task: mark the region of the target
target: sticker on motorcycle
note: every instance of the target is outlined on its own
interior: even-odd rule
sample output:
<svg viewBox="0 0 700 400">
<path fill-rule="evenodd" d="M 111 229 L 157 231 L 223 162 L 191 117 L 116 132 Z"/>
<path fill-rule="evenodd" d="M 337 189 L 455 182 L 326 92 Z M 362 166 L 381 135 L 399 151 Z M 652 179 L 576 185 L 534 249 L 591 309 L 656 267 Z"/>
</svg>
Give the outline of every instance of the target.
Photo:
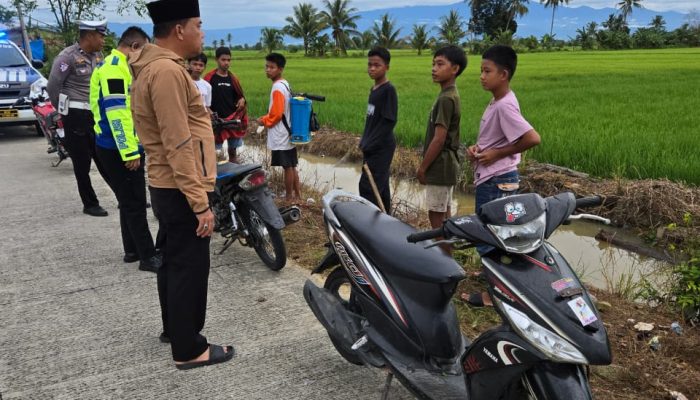
<svg viewBox="0 0 700 400">
<path fill-rule="evenodd" d="M 564 278 L 551 283 L 551 287 L 558 293 L 568 288 L 571 288 L 575 286 L 575 281 L 571 278 Z"/>
<path fill-rule="evenodd" d="M 577 317 L 584 327 L 598 320 L 597 318 L 591 309 L 586 302 L 581 296 L 572 300 L 567 303 Z"/>
<path fill-rule="evenodd" d="M 527 213 L 523 204 L 518 202 L 506 203 L 504 208 L 506 213 L 506 221 L 510 223 L 513 222 Z"/>
</svg>

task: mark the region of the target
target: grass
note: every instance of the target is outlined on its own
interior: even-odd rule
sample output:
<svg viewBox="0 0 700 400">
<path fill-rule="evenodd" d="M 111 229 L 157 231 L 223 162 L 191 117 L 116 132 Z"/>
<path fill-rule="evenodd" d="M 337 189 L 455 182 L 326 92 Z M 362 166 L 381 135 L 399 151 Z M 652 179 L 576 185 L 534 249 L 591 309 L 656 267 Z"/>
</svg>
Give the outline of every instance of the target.
<svg viewBox="0 0 700 400">
<path fill-rule="evenodd" d="M 700 119 L 700 49 L 665 49 L 606 52 L 566 52 L 522 54 L 512 85 L 521 105 L 522 112 L 543 138 L 542 144 L 529 155 L 538 160 L 587 172 L 599 177 L 663 178 L 700 185 L 700 153 L 697 148 Z M 368 92 L 372 83 L 366 74 L 366 59 L 358 53 L 344 58 L 305 58 L 298 54 L 290 54 L 285 74 L 294 90 L 326 95 L 328 102 L 314 105 L 321 122 L 338 130 L 359 134 L 363 128 Z M 428 113 L 439 91 L 430 79 L 431 57 L 427 53 L 420 57 L 409 51 L 394 51 L 389 76 L 399 93 L 399 118 L 396 133 L 401 143 L 409 147 L 419 146 L 425 134 Z M 462 104 L 462 141 L 473 144 L 478 133 L 479 120 L 491 95 L 481 88 L 478 77 L 480 57 L 470 55 L 468 68 L 458 81 Z M 240 78 L 254 117 L 267 111 L 270 83 L 264 76 L 264 53 L 247 51 L 233 53 L 232 69 Z M 208 65 L 215 66 L 213 58 Z"/>
</svg>

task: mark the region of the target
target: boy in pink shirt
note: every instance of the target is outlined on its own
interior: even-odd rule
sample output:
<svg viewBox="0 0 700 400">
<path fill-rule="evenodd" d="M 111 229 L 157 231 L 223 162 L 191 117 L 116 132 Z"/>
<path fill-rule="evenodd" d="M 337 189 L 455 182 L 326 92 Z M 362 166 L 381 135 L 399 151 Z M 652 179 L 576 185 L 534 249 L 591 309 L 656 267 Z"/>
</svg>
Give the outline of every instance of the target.
<svg viewBox="0 0 700 400">
<path fill-rule="evenodd" d="M 507 46 L 497 45 L 486 50 L 482 57 L 480 81 L 484 89 L 491 92 L 493 96 L 481 119 L 479 136 L 476 144 L 468 147 L 467 154 L 474 170 L 474 180 L 476 187 L 476 212 L 479 213 L 481 206 L 490 201 L 516 193 L 519 187 L 518 165 L 521 159 L 520 153 L 540 144 L 540 136 L 522 116 L 517 98 L 510 88 L 509 84 L 516 70 L 517 56 L 514 50 Z M 469 302 L 475 305 L 490 303 L 489 299 L 480 300 L 481 294 L 475 294 L 469 297 Z M 481 255 L 493 250 L 491 246 L 476 246 Z"/>
</svg>

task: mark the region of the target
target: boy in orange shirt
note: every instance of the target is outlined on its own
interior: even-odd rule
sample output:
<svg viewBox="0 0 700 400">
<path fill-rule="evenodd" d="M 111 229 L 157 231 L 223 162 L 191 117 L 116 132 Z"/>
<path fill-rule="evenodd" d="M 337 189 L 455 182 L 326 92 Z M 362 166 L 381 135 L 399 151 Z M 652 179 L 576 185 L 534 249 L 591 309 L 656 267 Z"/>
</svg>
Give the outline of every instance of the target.
<svg viewBox="0 0 700 400">
<path fill-rule="evenodd" d="M 291 132 L 287 129 L 290 119 L 290 108 L 289 103 L 292 96 L 289 84 L 282 76 L 286 63 L 285 57 L 277 53 L 270 53 L 266 58 L 265 72 L 267 76 L 273 83 L 270 96 L 270 102 L 268 114 L 259 118 L 258 122 L 268 128 L 267 141 L 267 146 L 271 151 L 272 157 L 271 166 L 283 166 L 286 197 L 286 201 L 301 200 L 299 175 L 297 170 L 298 160 L 297 148 L 290 142 Z"/>
</svg>

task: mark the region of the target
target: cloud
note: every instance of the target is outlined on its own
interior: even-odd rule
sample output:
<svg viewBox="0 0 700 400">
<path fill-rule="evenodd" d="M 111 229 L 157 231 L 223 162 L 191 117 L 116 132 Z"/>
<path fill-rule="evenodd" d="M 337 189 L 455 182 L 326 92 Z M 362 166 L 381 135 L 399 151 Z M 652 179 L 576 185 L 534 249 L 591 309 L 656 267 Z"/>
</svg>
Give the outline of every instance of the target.
<svg viewBox="0 0 700 400">
<path fill-rule="evenodd" d="M 297 3 L 286 0 L 269 0 L 261 1 L 239 0 L 200 0 L 200 9 L 206 29 L 238 28 L 252 26 L 280 26 L 285 24 L 285 18 L 292 13 L 293 6 Z M 455 0 L 387 0 L 380 2 L 373 0 L 351 0 L 350 5 L 362 11 L 374 9 L 421 5 L 436 5 L 457 4 L 466 10 L 467 5 L 463 1 Z M 700 8 L 699 0 L 644 0 L 645 8 L 661 11 L 673 10 L 683 12 Z M 135 15 L 120 16 L 115 13 L 117 0 L 106 0 L 106 8 L 105 15 L 111 22 L 149 22 L 147 18 L 143 19 Z M 574 0 L 569 5 L 570 7 L 587 6 L 595 8 L 615 7 L 619 0 Z M 44 9 L 37 12 L 37 16 L 51 23 L 54 19 L 48 10 Z M 305 0 L 310 2 L 319 9 L 323 9 L 322 0 Z"/>
</svg>

